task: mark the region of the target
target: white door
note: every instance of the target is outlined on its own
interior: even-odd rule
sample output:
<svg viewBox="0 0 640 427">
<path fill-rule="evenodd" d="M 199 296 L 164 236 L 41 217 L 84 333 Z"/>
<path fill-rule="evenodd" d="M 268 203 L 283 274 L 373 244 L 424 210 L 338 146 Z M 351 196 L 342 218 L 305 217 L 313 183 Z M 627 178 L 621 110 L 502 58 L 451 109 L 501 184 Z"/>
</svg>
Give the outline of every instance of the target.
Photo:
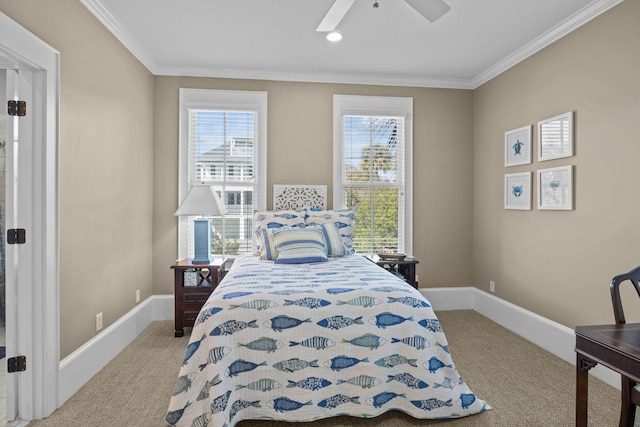
<svg viewBox="0 0 640 427">
<path fill-rule="evenodd" d="M 31 229 L 31 210 L 28 202 L 31 192 L 29 180 L 21 180 L 21 169 L 29 166 L 24 160 L 29 158 L 33 145 L 30 118 L 6 115 L 7 134 L 6 139 L 6 205 L 4 223 L 4 229 Z M 24 296 L 21 289 L 32 280 L 30 270 L 20 267 L 21 263 L 30 263 L 27 243 L 11 244 L 5 239 L 6 279 L 6 348 L 7 358 L 25 355 L 28 349 L 19 346 L 18 335 L 27 331 L 19 331 L 19 300 Z M 26 70 L 6 69 L 6 100 L 19 100 L 30 103 L 29 88 L 30 72 Z M 6 377 L 7 385 L 7 420 L 15 420 L 18 416 L 18 402 L 22 373 L 8 373 Z M 8 105 L 4 102 L 3 109 Z"/>
<path fill-rule="evenodd" d="M 59 69 L 59 53 L 5 15 L 0 12 L 0 68 L 5 76 L 3 87 L 6 93 L 0 108 L 7 109 L 6 99 L 26 101 L 26 115 L 21 117 L 7 116 L 6 152 L 8 161 L 6 167 L 6 209 L 5 229 L 25 229 L 26 243 L 6 245 L 6 343 L 7 357 L 26 356 L 26 370 L 7 374 L 7 419 L 40 419 L 52 413 L 58 407 L 59 346 L 58 287 L 58 179 L 57 168 Z"/>
</svg>

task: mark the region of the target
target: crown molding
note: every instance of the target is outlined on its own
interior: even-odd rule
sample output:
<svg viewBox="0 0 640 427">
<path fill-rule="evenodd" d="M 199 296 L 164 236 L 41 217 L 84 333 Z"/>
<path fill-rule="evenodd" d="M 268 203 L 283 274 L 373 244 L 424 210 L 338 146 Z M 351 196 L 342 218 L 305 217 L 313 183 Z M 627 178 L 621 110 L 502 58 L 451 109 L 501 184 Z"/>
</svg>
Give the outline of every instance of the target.
<svg viewBox="0 0 640 427">
<path fill-rule="evenodd" d="M 278 71 L 221 69 L 178 67 L 159 67 L 154 74 L 165 76 L 202 77 L 233 79 L 245 79 L 302 82 L 321 83 L 350 84 L 419 87 L 471 89 L 471 81 L 463 79 L 458 80 L 454 79 L 409 76 L 349 73 L 313 73 Z"/>
<path fill-rule="evenodd" d="M 596 0 L 550 30 L 533 40 L 474 78 L 471 83 L 472 88 L 475 89 L 548 46 L 593 19 L 622 2 L 624 0 Z"/>
<path fill-rule="evenodd" d="M 145 49 L 120 23 L 100 0 L 79 0 L 123 45 L 128 50 L 153 74 L 156 74 L 157 65 Z"/>
<path fill-rule="evenodd" d="M 460 89 L 475 89 L 531 56 L 603 13 L 622 2 L 624 0 L 595 0 L 575 14 L 498 62 L 472 79 L 452 79 L 426 76 L 422 77 L 401 75 L 362 74 L 348 73 L 310 73 L 281 71 L 249 70 L 159 66 L 142 46 L 119 22 L 103 4 L 100 0 L 79 0 L 153 75 L 197 77 L 286 81 L 345 84 L 421 87 Z"/>
</svg>

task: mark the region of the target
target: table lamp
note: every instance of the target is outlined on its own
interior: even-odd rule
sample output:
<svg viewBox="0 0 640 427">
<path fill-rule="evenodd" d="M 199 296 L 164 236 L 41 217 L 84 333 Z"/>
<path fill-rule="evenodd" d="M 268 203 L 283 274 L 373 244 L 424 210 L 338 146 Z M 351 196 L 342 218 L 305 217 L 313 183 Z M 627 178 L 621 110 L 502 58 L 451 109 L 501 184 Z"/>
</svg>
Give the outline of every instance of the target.
<svg viewBox="0 0 640 427">
<path fill-rule="evenodd" d="M 201 216 L 198 218 L 194 219 L 194 256 L 192 260 L 192 264 L 209 264 L 212 262 L 211 253 L 211 223 L 208 217 L 215 216 L 223 216 L 226 212 L 224 205 L 211 186 L 203 185 L 194 185 L 189 191 L 187 195 L 177 210 L 174 215 L 179 216 Z"/>
</svg>

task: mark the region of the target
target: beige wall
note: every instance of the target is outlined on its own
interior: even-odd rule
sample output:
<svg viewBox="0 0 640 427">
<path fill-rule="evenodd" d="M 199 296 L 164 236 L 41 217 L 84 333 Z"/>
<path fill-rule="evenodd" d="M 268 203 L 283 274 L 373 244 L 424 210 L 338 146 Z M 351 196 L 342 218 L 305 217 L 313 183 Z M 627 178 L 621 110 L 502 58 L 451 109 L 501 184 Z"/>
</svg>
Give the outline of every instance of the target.
<svg viewBox="0 0 640 427">
<path fill-rule="evenodd" d="M 640 0 L 626 1 L 474 91 L 474 285 L 488 291 L 490 279 L 496 282 L 497 296 L 565 325 L 608 323 L 613 321 L 608 285 L 613 275 L 630 270 L 640 264 L 640 242 L 638 183 L 638 163 L 640 152 Z M 571 211 L 537 211 L 535 197 L 532 211 L 508 211 L 503 209 L 503 181 L 505 173 L 527 171 L 574 164 L 575 209 Z M 529 124 L 534 124 L 534 142 L 537 137 L 536 122 L 568 111 L 575 112 L 575 157 L 539 162 L 534 144 L 534 164 L 505 168 L 503 149 L 504 132 Z"/>
<path fill-rule="evenodd" d="M 472 91 L 332 84 L 171 77 L 155 77 L 154 220 L 154 294 L 173 293 L 173 279 L 168 267 L 177 257 L 177 220 L 173 215 L 178 203 L 177 187 L 178 167 L 178 104 L 179 88 L 197 88 L 268 91 L 268 153 L 267 164 L 268 209 L 271 205 L 273 184 L 326 184 L 332 195 L 332 120 L 332 94 L 392 96 L 414 97 L 414 255 L 420 262 L 417 271 L 421 286 L 472 286 L 472 179 L 473 159 L 472 136 Z"/>
<path fill-rule="evenodd" d="M 407 96 L 414 97 L 414 196 L 414 255 L 421 261 L 418 270 L 422 286 L 448 286 L 471 285 L 472 187 L 472 91 L 214 79 L 154 77 L 76 0 L 25 0 L 20 2 L 0 0 L 0 10 L 61 52 L 60 139 L 60 259 L 61 359 L 95 336 L 95 314 L 103 312 L 105 328 L 135 306 L 135 289 L 141 289 L 143 299 L 152 294 L 173 293 L 169 266 L 177 256 L 177 222 L 173 214 L 177 204 L 178 88 L 185 87 L 268 91 L 268 198 L 274 183 L 317 184 L 332 184 L 332 94 Z M 313 159 L 313 168 L 307 167 L 302 159 Z"/>
<path fill-rule="evenodd" d="M 135 306 L 135 290 L 140 288 L 143 299 L 152 294 L 152 241 L 153 95 L 153 76 L 76 0 L 0 0 L 0 10 L 59 51 L 61 64 L 59 165 L 60 187 L 60 354 L 63 358 L 95 336 L 95 315 L 103 312 L 105 328 Z"/>
<path fill-rule="evenodd" d="M 640 69 L 640 2 L 629 0 L 474 91 L 437 89 L 152 76 L 77 0 L 0 0 L 0 10 L 61 52 L 60 139 L 60 181 L 61 357 L 65 357 L 95 335 L 95 314 L 103 311 L 105 328 L 135 306 L 135 289 L 141 289 L 143 296 L 172 293 L 172 276 L 168 267 L 177 257 L 177 222 L 173 214 L 177 205 L 178 91 L 180 87 L 268 91 L 268 198 L 273 184 L 326 184 L 332 188 L 332 94 L 411 96 L 414 100 L 414 254 L 420 261 L 418 269 L 421 286 L 477 286 L 488 290 L 488 280 L 495 280 L 500 297 L 569 326 L 611 321 L 607 284 L 613 274 L 639 265 L 635 244 L 638 240 L 635 161 L 639 154 L 640 87 L 636 70 Z M 569 212 L 519 212 L 502 210 L 503 174 L 567 164 L 575 165 L 576 210 Z M 568 110 L 576 113 L 576 156 L 567 159 L 504 169 L 502 146 L 504 132 Z M 303 159 L 313 159 L 312 167 L 306 167 Z"/>
</svg>

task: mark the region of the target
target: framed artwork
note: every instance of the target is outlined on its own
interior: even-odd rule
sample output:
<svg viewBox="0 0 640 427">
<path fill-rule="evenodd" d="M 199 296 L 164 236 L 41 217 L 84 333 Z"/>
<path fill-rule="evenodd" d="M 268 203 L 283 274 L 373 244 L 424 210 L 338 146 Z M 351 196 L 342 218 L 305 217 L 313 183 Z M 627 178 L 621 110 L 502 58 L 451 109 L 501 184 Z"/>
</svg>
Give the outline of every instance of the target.
<svg viewBox="0 0 640 427">
<path fill-rule="evenodd" d="M 541 169 L 537 171 L 537 177 L 538 209 L 543 210 L 573 210 L 573 184 L 572 180 L 573 170 L 573 166 L 564 166 L 555 168 Z"/>
<path fill-rule="evenodd" d="M 523 127 L 506 132 L 505 133 L 505 144 L 504 148 L 505 154 L 505 167 L 513 166 L 517 165 L 528 164 L 532 162 L 532 125 L 528 125 Z"/>
<path fill-rule="evenodd" d="M 538 160 L 541 161 L 569 157 L 573 156 L 573 112 L 569 112 L 543 120 L 538 122 Z"/>
<path fill-rule="evenodd" d="M 531 210 L 531 172 L 524 172 L 522 173 L 505 174 L 504 181 L 504 209 L 523 210 Z"/>
</svg>

